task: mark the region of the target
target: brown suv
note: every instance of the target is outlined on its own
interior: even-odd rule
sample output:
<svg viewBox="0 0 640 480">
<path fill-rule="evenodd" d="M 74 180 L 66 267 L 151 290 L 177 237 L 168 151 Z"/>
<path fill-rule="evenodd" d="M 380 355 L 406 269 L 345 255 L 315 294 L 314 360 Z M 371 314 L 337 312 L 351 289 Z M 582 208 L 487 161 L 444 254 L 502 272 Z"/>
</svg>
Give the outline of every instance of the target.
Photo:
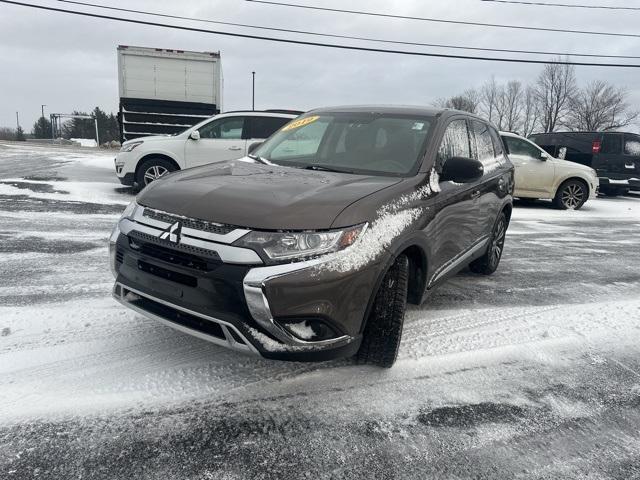
<svg viewBox="0 0 640 480">
<path fill-rule="evenodd" d="M 112 233 L 110 245 L 112 267 L 116 280 L 113 296 L 125 305 L 173 327 L 221 345 L 273 359 L 310 361 L 357 355 L 361 361 L 389 367 L 397 358 L 406 303 L 420 304 L 438 284 L 468 265 L 476 273 L 491 274 L 498 268 L 512 207 L 513 170 L 495 128 L 480 118 L 463 112 L 412 107 L 364 107 L 323 108 L 306 113 L 281 129 L 245 158 L 176 172 L 146 187 L 126 210 Z"/>
</svg>

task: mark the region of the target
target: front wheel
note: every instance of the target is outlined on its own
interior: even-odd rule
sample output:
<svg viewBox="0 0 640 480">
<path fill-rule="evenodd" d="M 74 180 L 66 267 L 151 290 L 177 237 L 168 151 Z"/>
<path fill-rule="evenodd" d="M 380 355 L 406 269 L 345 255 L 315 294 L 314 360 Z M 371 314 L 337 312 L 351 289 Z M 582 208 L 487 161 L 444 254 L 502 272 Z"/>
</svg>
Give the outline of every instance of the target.
<svg viewBox="0 0 640 480">
<path fill-rule="evenodd" d="M 561 185 L 557 191 L 553 203 L 557 208 L 565 210 L 577 210 L 581 208 L 588 199 L 589 194 L 587 186 L 582 182 L 578 180 L 569 180 Z"/>
<path fill-rule="evenodd" d="M 493 274 L 497 269 L 499 265 L 503 251 L 507 228 L 507 221 L 505 213 L 501 212 L 495 225 L 489 241 L 489 246 L 485 254 L 471 263 L 469 267 L 472 272 L 485 275 Z"/>
<path fill-rule="evenodd" d="M 386 368 L 390 368 L 395 363 L 398 353 L 401 340 L 407 300 L 409 267 L 409 259 L 404 255 L 400 255 L 385 275 L 377 293 L 364 331 L 361 347 L 357 354 L 357 358 L 360 363 L 371 364 Z"/>
<path fill-rule="evenodd" d="M 167 159 L 163 158 L 152 157 L 142 162 L 136 173 L 136 181 L 138 188 L 142 189 L 149 184 L 176 170 L 176 166 Z"/>
</svg>

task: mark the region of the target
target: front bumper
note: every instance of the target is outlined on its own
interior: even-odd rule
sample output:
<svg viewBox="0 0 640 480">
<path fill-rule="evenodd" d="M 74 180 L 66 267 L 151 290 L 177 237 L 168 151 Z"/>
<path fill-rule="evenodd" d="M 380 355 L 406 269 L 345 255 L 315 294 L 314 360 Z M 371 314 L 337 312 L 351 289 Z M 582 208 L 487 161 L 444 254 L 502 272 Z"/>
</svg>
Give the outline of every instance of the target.
<svg viewBox="0 0 640 480">
<path fill-rule="evenodd" d="M 235 350 L 274 359 L 304 361 L 325 360 L 354 355 L 359 348 L 364 319 L 385 258 L 356 271 L 345 272 L 326 267 L 328 258 L 323 258 L 276 266 L 264 266 L 255 252 L 231 246 L 229 241 L 245 233 L 234 231 L 224 235 L 197 233 L 183 226 L 180 245 L 170 245 L 158 238 L 163 232 L 161 222 L 147 218 L 139 210 L 133 219 L 124 219 L 119 224 L 121 231 L 114 233 L 110 242 L 112 266 L 116 280 L 113 293 L 117 300 L 126 306 L 175 328 Z M 324 339 L 297 335 L 291 325 L 321 325 L 328 333 Z"/>
<path fill-rule="evenodd" d="M 121 183 L 122 184 L 128 186 L 133 186 L 135 181 L 135 168 L 131 168 L 130 165 L 135 163 L 134 159 L 129 152 L 120 152 L 114 159 L 114 167 L 116 175 Z"/>
</svg>

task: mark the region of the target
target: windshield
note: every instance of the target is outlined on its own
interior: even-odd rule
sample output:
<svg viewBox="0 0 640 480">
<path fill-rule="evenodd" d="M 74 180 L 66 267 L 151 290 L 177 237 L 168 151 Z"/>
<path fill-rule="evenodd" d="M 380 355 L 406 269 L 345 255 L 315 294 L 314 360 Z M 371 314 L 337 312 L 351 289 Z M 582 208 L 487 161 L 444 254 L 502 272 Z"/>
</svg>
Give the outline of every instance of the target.
<svg viewBox="0 0 640 480">
<path fill-rule="evenodd" d="M 304 168 L 363 174 L 403 176 L 413 172 L 422 155 L 432 120 L 427 117 L 423 117 L 366 113 L 324 113 L 317 115 L 308 115 L 291 122 L 281 129 L 253 153 L 255 157 L 275 164 Z"/>
</svg>

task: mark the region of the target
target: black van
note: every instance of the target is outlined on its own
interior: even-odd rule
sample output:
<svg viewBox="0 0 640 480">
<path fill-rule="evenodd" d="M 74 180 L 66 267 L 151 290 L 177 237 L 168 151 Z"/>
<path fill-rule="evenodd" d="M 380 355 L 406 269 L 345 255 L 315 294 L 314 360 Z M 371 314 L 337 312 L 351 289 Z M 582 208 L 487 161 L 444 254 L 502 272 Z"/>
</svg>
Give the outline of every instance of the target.
<svg viewBox="0 0 640 480">
<path fill-rule="evenodd" d="M 556 132 L 530 135 L 529 139 L 537 144 L 554 157 L 571 161 L 589 166 L 596 170 L 599 178 L 601 192 L 608 195 L 624 195 L 630 190 L 640 190 L 640 135 L 622 132 Z"/>
</svg>

